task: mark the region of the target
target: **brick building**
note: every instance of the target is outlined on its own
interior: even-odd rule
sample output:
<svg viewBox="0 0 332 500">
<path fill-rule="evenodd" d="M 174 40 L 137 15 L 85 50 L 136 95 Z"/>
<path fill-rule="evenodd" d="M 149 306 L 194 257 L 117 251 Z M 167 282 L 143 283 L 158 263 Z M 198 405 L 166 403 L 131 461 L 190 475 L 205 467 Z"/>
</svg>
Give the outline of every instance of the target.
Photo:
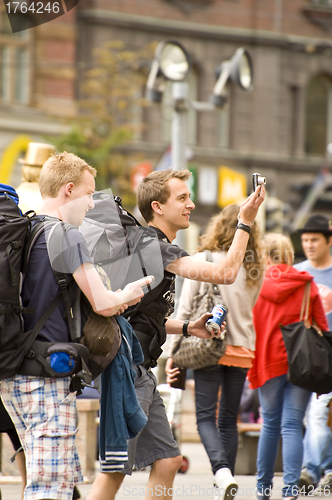
<svg viewBox="0 0 332 500">
<path fill-rule="evenodd" d="M 22 30 L 13 35 L 3 4 L 0 8 L 0 176 L 1 182 L 13 183 L 16 187 L 20 182 L 20 166 L 17 162 L 17 157 L 23 155 L 29 141 L 45 142 L 44 136 L 57 135 L 63 129 L 62 118 L 76 114 L 75 96 L 76 88 L 76 49 L 77 37 L 76 12 L 73 10 L 50 22 L 29 29 L 29 16 L 25 14 L 20 15 L 19 21 L 22 25 Z"/>
<path fill-rule="evenodd" d="M 188 79 L 190 100 L 207 101 L 215 82 L 215 68 L 230 57 L 240 45 L 247 48 L 252 56 L 254 69 L 254 91 L 244 92 L 234 85 L 229 88 L 229 102 L 224 108 L 211 111 L 189 110 L 187 140 L 192 152 L 192 162 L 197 168 L 197 186 L 203 168 L 214 171 L 217 185 L 219 166 L 225 166 L 245 176 L 250 191 L 251 172 L 259 171 L 267 177 L 269 194 L 296 205 L 305 191 L 296 194 L 290 187 L 299 182 L 310 185 L 315 179 L 324 161 L 327 146 L 332 140 L 332 87 L 331 82 L 332 60 L 332 0 L 326 0 L 136 0 L 80 0 L 76 8 L 55 20 L 17 35 L 8 35 L 5 25 L 0 25 L 1 75 L 0 124 L 0 155 L 11 137 L 28 133 L 35 139 L 46 133 L 57 134 L 60 126 L 57 117 L 74 114 L 79 77 L 77 70 L 92 65 L 92 50 L 108 40 L 123 40 L 131 51 L 166 38 L 178 40 L 186 47 L 192 59 L 193 69 Z M 171 108 L 164 104 L 136 110 L 136 121 L 144 125 L 125 151 L 139 153 L 156 165 L 170 143 L 171 125 Z M 204 207 L 204 217 L 217 210 L 222 201 L 218 193 Z M 14 50 L 22 49 L 18 65 L 6 65 Z M 315 207 L 332 213 L 328 193 L 324 193 L 326 203 Z M 202 222 L 203 205 L 198 194 L 197 220 Z M 14 84 L 14 69 L 18 69 L 17 81 L 22 85 Z M 169 97 L 170 88 L 165 88 L 165 98 Z M 11 49 L 5 48 L 10 41 Z"/>
<path fill-rule="evenodd" d="M 328 0 L 293 0 L 289 2 L 280 0 L 144 0 L 81 0 L 77 10 L 78 28 L 78 61 L 91 63 L 91 50 L 108 39 L 121 39 L 132 49 L 167 38 L 176 39 L 186 47 L 193 61 L 193 70 L 189 78 L 189 95 L 192 100 L 207 101 L 215 82 L 215 67 L 232 55 L 238 46 L 246 47 L 252 55 L 254 68 L 254 91 L 246 93 L 234 86 L 230 90 L 229 104 L 222 110 L 189 112 L 188 142 L 194 154 L 193 161 L 197 166 L 215 168 L 224 165 L 245 175 L 249 182 L 252 172 L 258 171 L 267 177 L 270 195 L 295 203 L 300 197 L 289 188 L 299 182 L 312 183 L 324 161 L 326 145 L 332 141 L 332 102 L 331 98 L 332 44 L 332 2 Z M 131 145 L 131 149 L 142 151 L 156 163 L 170 140 L 170 112 L 168 106 L 152 106 L 142 111 L 140 120 L 146 124 L 139 138 Z"/>
</svg>

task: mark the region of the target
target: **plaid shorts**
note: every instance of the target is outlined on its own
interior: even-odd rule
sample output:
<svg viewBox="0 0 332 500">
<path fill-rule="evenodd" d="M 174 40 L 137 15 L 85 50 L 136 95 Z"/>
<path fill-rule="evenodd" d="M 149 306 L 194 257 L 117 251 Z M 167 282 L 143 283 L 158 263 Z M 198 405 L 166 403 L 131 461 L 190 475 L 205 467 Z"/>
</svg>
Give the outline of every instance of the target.
<svg viewBox="0 0 332 500">
<path fill-rule="evenodd" d="M 76 394 L 69 391 L 70 378 L 42 378 L 30 376 L 17 375 L 9 379 L 3 380 L 1 384 L 1 393 L 4 404 L 14 423 L 25 451 L 27 472 L 27 484 L 24 494 L 24 500 L 52 499 L 63 500 L 72 500 L 74 484 L 84 481 L 75 444 L 76 426 Z"/>
</svg>

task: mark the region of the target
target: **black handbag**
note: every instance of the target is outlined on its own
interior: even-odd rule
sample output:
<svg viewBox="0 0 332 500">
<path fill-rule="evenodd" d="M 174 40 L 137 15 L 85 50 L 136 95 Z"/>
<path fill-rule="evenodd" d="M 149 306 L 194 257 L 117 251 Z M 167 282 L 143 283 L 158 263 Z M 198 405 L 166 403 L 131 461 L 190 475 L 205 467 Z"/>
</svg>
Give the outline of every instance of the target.
<svg viewBox="0 0 332 500">
<path fill-rule="evenodd" d="M 332 391 L 332 332 L 320 330 L 317 325 L 311 325 L 309 319 L 309 310 L 311 282 L 308 282 L 305 287 L 300 316 L 300 321 L 286 325 L 280 325 L 281 330 L 286 348 L 288 360 L 288 380 L 293 384 L 319 394 L 324 394 Z"/>
</svg>

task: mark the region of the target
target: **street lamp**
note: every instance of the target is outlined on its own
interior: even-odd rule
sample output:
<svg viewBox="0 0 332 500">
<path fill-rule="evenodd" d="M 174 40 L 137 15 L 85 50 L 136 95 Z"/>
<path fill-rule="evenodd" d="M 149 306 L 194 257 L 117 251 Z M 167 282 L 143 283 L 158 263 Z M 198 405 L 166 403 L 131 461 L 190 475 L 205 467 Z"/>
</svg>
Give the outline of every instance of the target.
<svg viewBox="0 0 332 500">
<path fill-rule="evenodd" d="M 228 61 L 223 62 L 216 70 L 217 81 L 214 87 L 213 92 L 210 97 L 210 101 L 217 107 L 222 107 L 228 98 L 225 96 L 224 91 L 227 81 L 230 80 L 239 85 L 241 89 L 247 91 L 253 88 L 252 81 L 253 83 L 253 67 L 251 57 L 247 50 L 243 48 L 238 48 L 232 58 Z"/>
<path fill-rule="evenodd" d="M 210 97 L 210 102 L 189 101 L 187 97 L 188 93 L 188 86 L 185 81 L 191 69 L 190 58 L 185 48 L 179 42 L 172 40 L 165 40 L 158 44 L 152 64 L 146 87 L 146 96 L 148 100 L 157 103 L 161 103 L 166 80 L 172 81 L 172 104 L 173 110 L 171 147 L 172 153 L 172 168 L 179 170 L 186 168 L 186 130 L 187 114 L 189 107 L 199 110 L 212 110 L 223 107 L 227 100 L 225 90 L 227 82 L 230 80 L 246 91 L 252 90 L 253 68 L 251 57 L 247 50 L 239 47 L 231 59 L 222 63 L 216 70 L 217 81 Z"/>
<path fill-rule="evenodd" d="M 165 81 L 169 80 L 173 82 L 180 82 L 185 80 L 191 69 L 189 56 L 186 50 L 179 42 L 171 40 L 165 40 L 158 44 L 146 86 L 146 95 L 147 99 L 153 102 L 160 103 L 163 95 Z"/>
</svg>

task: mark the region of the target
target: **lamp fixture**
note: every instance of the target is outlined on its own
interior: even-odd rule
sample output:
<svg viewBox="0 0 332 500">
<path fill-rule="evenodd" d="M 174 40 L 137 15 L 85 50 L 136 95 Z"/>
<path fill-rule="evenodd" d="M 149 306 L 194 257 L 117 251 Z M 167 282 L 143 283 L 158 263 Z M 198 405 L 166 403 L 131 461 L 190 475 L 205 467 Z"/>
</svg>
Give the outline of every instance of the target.
<svg viewBox="0 0 332 500">
<path fill-rule="evenodd" d="M 189 55 L 183 45 L 176 41 L 172 40 L 166 40 L 159 43 L 156 49 L 146 87 L 146 98 L 154 102 L 161 102 L 164 88 L 165 80 L 169 80 L 173 82 L 180 82 L 185 80 L 191 68 Z"/>
<path fill-rule="evenodd" d="M 222 63 L 216 70 L 217 80 L 209 100 L 217 107 L 222 107 L 225 103 L 227 99 L 225 92 L 226 83 L 230 80 L 239 85 L 242 90 L 248 91 L 253 89 L 253 68 L 251 56 L 247 50 L 243 48 L 238 48 L 231 59 Z"/>
</svg>

